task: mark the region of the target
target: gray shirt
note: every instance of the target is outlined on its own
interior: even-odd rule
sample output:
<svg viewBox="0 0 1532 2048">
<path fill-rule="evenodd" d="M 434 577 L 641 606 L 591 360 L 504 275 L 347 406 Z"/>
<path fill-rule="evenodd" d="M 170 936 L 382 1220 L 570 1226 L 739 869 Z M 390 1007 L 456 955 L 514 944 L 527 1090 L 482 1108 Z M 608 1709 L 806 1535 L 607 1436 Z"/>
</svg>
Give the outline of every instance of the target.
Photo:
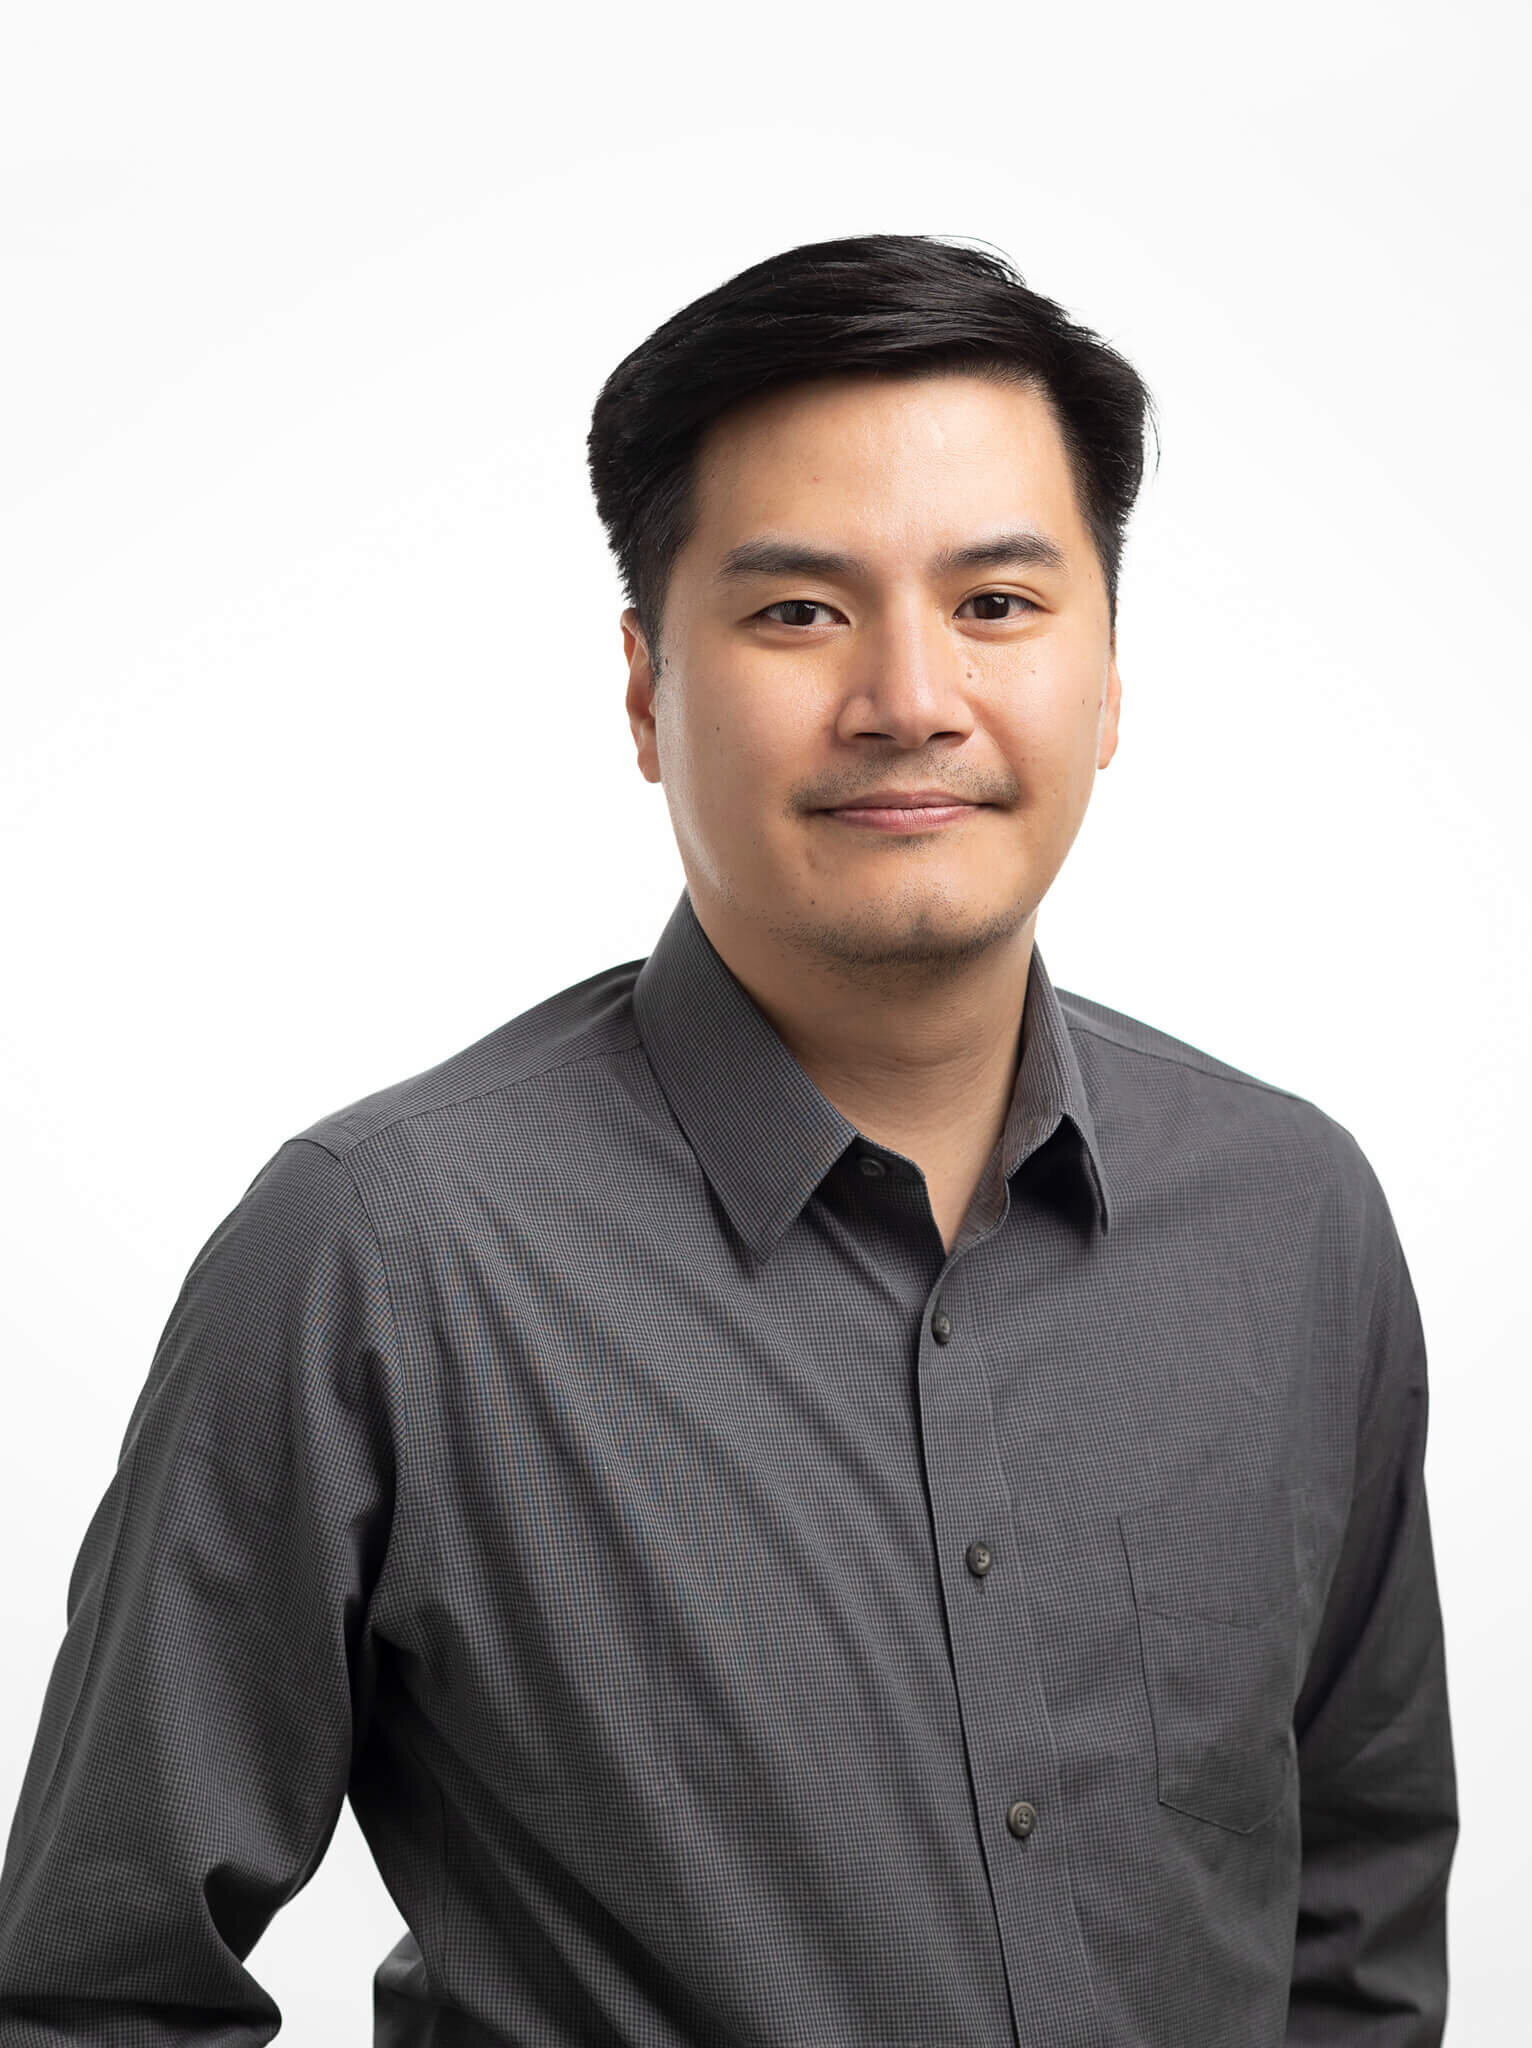
<svg viewBox="0 0 1532 2048">
<path fill-rule="evenodd" d="M 320 1862 L 347 1797 L 408 1930 L 374 1977 L 378 2048 L 1275 2048 L 1284 2043 L 1429 2048 L 1443 2039 L 1446 1887 L 1458 1827 L 1442 1631 L 1423 1478 L 1428 1386 L 1419 1309 L 1383 1191 L 1352 1135 L 1318 1108 L 1104 1005 L 1054 989 L 1033 947 L 1015 1092 L 1002 1135 L 949 1255 L 913 1161 L 863 1137 L 817 1088 L 708 941 L 684 892 L 653 952 L 561 991 L 434 1068 L 327 1116 L 282 1144 L 192 1262 L 69 1580 L 67 1620 L 0 1873 L 0 2045 L 265 2044 L 280 2014 L 242 1960 Z"/>
</svg>

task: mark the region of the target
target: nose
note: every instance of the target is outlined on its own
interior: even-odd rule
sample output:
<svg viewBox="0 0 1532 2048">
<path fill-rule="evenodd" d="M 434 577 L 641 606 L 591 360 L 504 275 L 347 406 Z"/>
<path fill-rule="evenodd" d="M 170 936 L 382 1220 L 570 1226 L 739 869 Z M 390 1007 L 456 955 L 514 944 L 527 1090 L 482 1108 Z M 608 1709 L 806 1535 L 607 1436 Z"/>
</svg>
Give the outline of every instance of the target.
<svg viewBox="0 0 1532 2048">
<path fill-rule="evenodd" d="M 974 716 L 968 689 L 973 663 L 941 609 L 927 597 L 912 593 L 889 602 L 859 627 L 845 675 L 837 729 L 843 740 L 869 736 L 891 740 L 905 748 L 917 748 L 938 737 L 964 737 L 973 730 Z"/>
</svg>

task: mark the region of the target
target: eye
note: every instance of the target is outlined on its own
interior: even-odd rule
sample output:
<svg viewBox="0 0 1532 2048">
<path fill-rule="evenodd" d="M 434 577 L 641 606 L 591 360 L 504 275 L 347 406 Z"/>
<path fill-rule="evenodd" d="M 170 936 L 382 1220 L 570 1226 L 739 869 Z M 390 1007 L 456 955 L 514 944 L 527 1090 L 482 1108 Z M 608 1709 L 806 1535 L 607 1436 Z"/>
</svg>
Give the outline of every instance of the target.
<svg viewBox="0 0 1532 2048">
<path fill-rule="evenodd" d="M 809 611 L 834 609 L 818 601 L 806 600 L 782 600 L 769 605 L 754 616 L 761 618 L 770 619 L 772 623 L 800 627 L 813 625 L 815 621 L 803 618 L 779 619 L 772 618 L 772 614 L 786 610 Z"/>
<path fill-rule="evenodd" d="M 976 593 L 972 598 L 965 600 L 965 604 L 980 604 L 1011 603 L 1024 607 L 1029 612 L 1039 611 L 1040 607 L 1033 601 L 1017 593 L 998 591 Z M 1012 617 L 1023 615 L 991 612 L 981 615 L 986 622 L 1004 622 L 1008 615 Z"/>
<path fill-rule="evenodd" d="M 831 611 L 835 609 L 819 600 L 778 600 L 759 611 L 754 617 L 792 628 L 810 628 L 819 622 L 802 614 Z M 1024 609 L 1010 613 L 1000 610 L 979 614 L 982 622 L 1003 623 L 1009 619 L 1040 611 L 1041 607 L 1032 600 L 1014 592 L 993 591 L 979 593 L 964 601 L 964 605 L 1013 605 Z M 783 617 L 776 615 L 795 612 L 799 616 Z"/>
</svg>

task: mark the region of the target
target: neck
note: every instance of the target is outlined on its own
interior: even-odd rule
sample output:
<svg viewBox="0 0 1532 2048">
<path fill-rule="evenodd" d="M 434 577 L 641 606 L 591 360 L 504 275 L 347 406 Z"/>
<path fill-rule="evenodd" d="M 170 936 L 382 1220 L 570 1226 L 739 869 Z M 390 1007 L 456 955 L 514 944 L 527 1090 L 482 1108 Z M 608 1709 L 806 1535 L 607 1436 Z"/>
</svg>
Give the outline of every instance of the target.
<svg viewBox="0 0 1532 2048">
<path fill-rule="evenodd" d="M 1021 1026 L 1037 914 L 966 956 L 878 961 L 835 957 L 787 943 L 758 923 L 738 922 L 697 904 L 693 905 L 711 943 L 820 1090 L 866 1137 L 923 1162 L 986 1156 L 1003 1128 L 1021 1051 Z"/>
</svg>

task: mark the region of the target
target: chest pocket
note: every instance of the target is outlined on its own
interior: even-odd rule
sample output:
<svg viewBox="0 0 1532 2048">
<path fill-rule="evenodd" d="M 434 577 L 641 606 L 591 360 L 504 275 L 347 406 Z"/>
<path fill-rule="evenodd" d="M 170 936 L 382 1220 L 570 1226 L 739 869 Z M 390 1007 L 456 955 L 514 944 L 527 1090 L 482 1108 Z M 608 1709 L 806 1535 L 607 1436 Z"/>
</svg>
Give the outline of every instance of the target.
<svg viewBox="0 0 1532 2048">
<path fill-rule="evenodd" d="M 1298 1626 L 1294 1496 L 1285 1489 L 1258 1496 L 1237 1494 L 1229 1477 L 1221 1474 L 1216 1487 L 1122 1512 L 1118 1521 L 1131 1575 L 1145 1682 L 1155 1738 L 1158 1801 L 1235 1833 L 1250 1833 L 1272 1817 L 1284 1800 L 1296 1758 L 1292 1730 Z"/>
</svg>

